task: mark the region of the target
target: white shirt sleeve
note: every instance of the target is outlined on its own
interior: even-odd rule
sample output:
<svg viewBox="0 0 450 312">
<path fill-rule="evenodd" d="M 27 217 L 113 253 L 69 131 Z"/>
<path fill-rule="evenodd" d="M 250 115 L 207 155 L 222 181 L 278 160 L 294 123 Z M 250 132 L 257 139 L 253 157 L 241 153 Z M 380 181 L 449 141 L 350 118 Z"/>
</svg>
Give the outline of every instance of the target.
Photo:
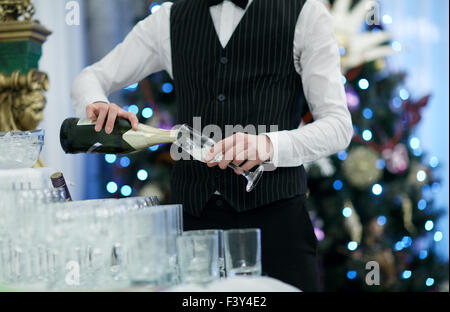
<svg viewBox="0 0 450 312">
<path fill-rule="evenodd" d="M 315 161 L 321 158 L 329 156 L 347 148 L 351 141 L 353 134 L 351 115 L 348 109 L 340 64 L 340 55 L 334 32 L 332 16 L 324 5 L 316 0 L 308 0 L 305 5 L 300 15 L 295 34 L 294 45 L 294 61 L 297 71 L 302 77 L 303 87 L 306 99 L 315 121 L 296 130 L 267 133 L 274 146 L 274 156 L 271 163 L 277 167 L 294 167 Z"/>
<path fill-rule="evenodd" d="M 72 85 L 71 92 L 72 105 L 74 106 L 77 116 L 81 117 L 85 117 L 86 106 L 97 101 L 105 102 L 109 103 L 108 98 L 109 94 L 140 81 L 151 74 L 165 69 L 172 76 L 170 44 L 170 10 L 173 3 L 167 2 L 162 5 L 160 10 L 138 23 L 128 35 L 122 43 L 118 45 L 100 61 L 84 69 L 75 79 Z"/>
</svg>

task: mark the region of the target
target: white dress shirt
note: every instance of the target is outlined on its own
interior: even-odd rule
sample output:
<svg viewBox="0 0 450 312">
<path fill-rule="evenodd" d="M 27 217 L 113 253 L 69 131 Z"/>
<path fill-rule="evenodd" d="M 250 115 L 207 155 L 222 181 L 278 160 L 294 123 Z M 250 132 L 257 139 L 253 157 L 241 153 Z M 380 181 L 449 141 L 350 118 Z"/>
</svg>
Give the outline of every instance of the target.
<svg viewBox="0 0 450 312">
<path fill-rule="evenodd" d="M 334 35 L 333 20 L 326 7 L 317 0 L 307 0 L 296 25 L 293 47 L 295 68 L 302 77 L 303 88 L 314 122 L 294 130 L 267 133 L 274 147 L 274 156 L 271 163 L 277 167 L 294 167 L 309 163 L 340 151 L 347 147 L 353 135 L 351 116 L 346 103 L 346 98 L 340 66 L 340 57 L 337 42 Z M 170 13 L 173 3 L 165 2 L 158 11 L 137 24 L 124 41 L 100 61 L 86 68 L 73 82 L 71 96 L 78 117 L 85 117 L 86 105 L 96 102 L 109 102 L 108 95 L 127 86 L 140 81 L 153 73 L 166 70 L 172 78 L 172 67 L 170 29 Z M 210 13 L 218 36 L 223 47 L 225 47 L 249 6 L 256 0 L 250 0 L 246 10 L 235 5 L 230 1 L 227 0 L 210 8 Z"/>
</svg>

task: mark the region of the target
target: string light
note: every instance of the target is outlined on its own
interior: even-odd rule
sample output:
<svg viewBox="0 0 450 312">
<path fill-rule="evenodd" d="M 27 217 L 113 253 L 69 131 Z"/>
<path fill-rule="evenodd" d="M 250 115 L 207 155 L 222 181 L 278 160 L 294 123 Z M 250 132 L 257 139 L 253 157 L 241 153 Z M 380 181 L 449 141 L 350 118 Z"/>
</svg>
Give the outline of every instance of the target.
<svg viewBox="0 0 450 312">
<path fill-rule="evenodd" d="M 348 155 L 346 151 L 342 151 L 340 152 L 339 152 L 337 156 L 338 156 L 338 159 L 342 160 L 340 161 L 345 161 L 347 159 Z"/>
<path fill-rule="evenodd" d="M 404 279 L 408 279 L 412 276 L 412 272 L 409 270 L 405 270 L 404 272 L 403 270 L 402 277 Z"/>
<path fill-rule="evenodd" d="M 137 172 L 137 177 L 140 181 L 144 181 L 147 180 L 148 176 L 149 176 L 147 171 L 143 169 L 142 169 Z"/>
<path fill-rule="evenodd" d="M 365 141 L 369 141 L 372 140 L 373 136 L 372 132 L 369 130 L 364 130 L 362 134 L 362 136 Z"/>
<path fill-rule="evenodd" d="M 439 231 L 437 231 L 434 236 L 434 241 L 437 242 L 441 241 L 443 238 L 443 233 Z"/>
<path fill-rule="evenodd" d="M 424 182 L 426 180 L 427 176 L 426 172 L 423 170 L 419 170 L 416 176 L 416 177 L 419 182 Z"/>
<path fill-rule="evenodd" d="M 359 80 L 358 84 L 359 88 L 363 90 L 367 90 L 370 86 L 370 84 L 368 80 L 366 79 L 363 79 Z"/>
<path fill-rule="evenodd" d="M 164 83 L 162 86 L 162 91 L 163 93 L 167 93 L 167 94 L 172 92 L 174 88 L 172 84 L 170 83 Z"/>
<path fill-rule="evenodd" d="M 414 150 L 420 148 L 421 144 L 419 139 L 416 137 L 411 137 L 409 143 L 410 147 Z"/>
<path fill-rule="evenodd" d="M 401 89 L 399 93 L 401 99 L 406 101 L 407 100 L 410 98 L 410 93 L 405 89 Z"/>
<path fill-rule="evenodd" d="M 376 185 L 373 185 L 372 189 L 372 193 L 377 196 L 381 195 L 383 191 L 383 187 L 379 184 L 374 184 Z"/>
<path fill-rule="evenodd" d="M 149 9 L 152 14 L 156 13 L 161 7 L 161 5 L 157 3 L 153 3 L 151 4 Z"/>
<path fill-rule="evenodd" d="M 392 49 L 397 52 L 398 52 L 402 51 L 402 45 L 401 43 L 397 41 L 393 41 L 391 45 Z"/>
<path fill-rule="evenodd" d="M 105 156 L 105 161 L 110 164 L 114 164 L 116 162 L 117 158 L 117 156 L 116 155 L 108 154 L 106 155 Z"/>
<path fill-rule="evenodd" d="M 124 185 L 121 189 L 121 194 L 126 197 L 130 196 L 132 193 L 132 188 L 130 186 L 126 185 Z"/>
<path fill-rule="evenodd" d="M 390 24 L 392 24 L 393 20 L 391 16 L 386 14 L 385 14 L 382 19 L 383 23 L 387 25 Z"/>
<path fill-rule="evenodd" d="M 387 220 L 385 216 L 379 216 L 377 219 L 377 221 L 378 225 L 383 226 L 386 224 Z"/>
<path fill-rule="evenodd" d="M 432 220 L 428 220 L 425 224 L 425 230 L 427 231 L 431 231 L 434 227 L 434 222 Z"/>
<path fill-rule="evenodd" d="M 148 119 L 152 117 L 154 113 L 152 108 L 148 107 L 147 107 L 142 110 L 142 116 L 146 119 Z"/>
<path fill-rule="evenodd" d="M 429 161 L 429 165 L 433 168 L 437 168 L 439 165 L 439 160 L 436 156 L 432 156 L 434 157 L 431 157 Z"/>
<path fill-rule="evenodd" d="M 356 278 L 357 276 L 357 272 L 353 270 L 349 270 L 347 273 L 347 278 L 352 280 Z"/>
<path fill-rule="evenodd" d="M 342 190 L 343 186 L 343 182 L 340 180 L 336 180 L 333 184 L 333 188 L 338 191 L 341 190 Z"/>
<path fill-rule="evenodd" d="M 139 112 L 139 107 L 136 105 L 130 105 L 128 108 L 128 112 L 130 112 L 137 115 Z"/>
<path fill-rule="evenodd" d="M 421 250 L 419 253 L 419 258 L 422 260 L 426 259 L 428 256 L 428 251 L 426 250 Z"/>
<path fill-rule="evenodd" d="M 350 241 L 352 242 L 349 242 L 347 246 L 348 250 L 353 251 L 355 251 L 358 247 L 358 243 L 354 241 Z"/>
<path fill-rule="evenodd" d="M 433 278 L 427 278 L 426 282 L 426 286 L 430 287 L 434 285 L 434 281 L 435 282 Z"/>
<path fill-rule="evenodd" d="M 369 108 L 367 108 L 363 110 L 363 117 L 366 119 L 372 119 L 373 117 L 373 111 Z"/>
<path fill-rule="evenodd" d="M 120 160 L 120 163 L 121 167 L 125 168 L 129 166 L 131 162 L 129 158 L 125 156 L 124 158 L 123 156 Z"/>
<path fill-rule="evenodd" d="M 411 246 L 412 244 L 412 238 L 408 236 L 406 236 L 402 238 L 402 243 L 404 248 L 407 248 Z"/>
<path fill-rule="evenodd" d="M 342 212 L 343 216 L 347 218 L 349 218 L 352 214 L 352 209 L 349 207 L 345 207 Z"/>
<path fill-rule="evenodd" d="M 381 159 L 380 159 L 376 161 L 376 167 L 381 170 L 384 170 L 386 165 L 386 164 L 385 160 Z"/>
<path fill-rule="evenodd" d="M 111 181 L 111 182 L 108 183 L 106 187 L 107 191 L 112 194 L 116 193 L 118 189 L 118 187 L 116 183 Z"/>
<path fill-rule="evenodd" d="M 135 91 L 138 87 L 138 83 L 135 83 L 129 86 L 124 88 L 124 90 L 131 91 L 131 92 Z"/>
<path fill-rule="evenodd" d="M 423 199 L 421 199 L 418 203 L 418 209 L 422 211 L 425 209 L 426 209 L 427 205 L 427 201 Z"/>
</svg>

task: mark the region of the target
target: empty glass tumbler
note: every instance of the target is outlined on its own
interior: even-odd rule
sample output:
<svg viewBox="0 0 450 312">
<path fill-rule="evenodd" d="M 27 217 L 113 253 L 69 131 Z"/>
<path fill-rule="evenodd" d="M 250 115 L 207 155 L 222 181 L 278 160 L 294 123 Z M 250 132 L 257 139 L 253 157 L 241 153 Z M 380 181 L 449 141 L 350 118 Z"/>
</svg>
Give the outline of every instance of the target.
<svg viewBox="0 0 450 312">
<path fill-rule="evenodd" d="M 260 229 L 238 229 L 234 230 L 229 230 L 224 232 L 225 257 L 227 273 L 227 277 L 242 276 L 260 276 L 262 272 L 261 261 L 261 233 Z"/>
</svg>

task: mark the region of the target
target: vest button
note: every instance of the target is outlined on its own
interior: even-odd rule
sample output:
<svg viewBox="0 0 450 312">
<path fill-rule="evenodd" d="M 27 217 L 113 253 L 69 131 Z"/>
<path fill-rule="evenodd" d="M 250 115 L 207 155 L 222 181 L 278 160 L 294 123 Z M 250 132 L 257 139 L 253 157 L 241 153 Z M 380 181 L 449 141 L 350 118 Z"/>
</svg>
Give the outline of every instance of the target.
<svg viewBox="0 0 450 312">
<path fill-rule="evenodd" d="M 220 59 L 220 63 L 225 65 L 226 64 L 227 64 L 229 60 L 228 59 L 227 57 L 221 57 Z"/>
<path fill-rule="evenodd" d="M 223 102 L 227 99 L 226 98 L 224 94 L 220 94 L 217 98 L 219 102 Z"/>
</svg>

